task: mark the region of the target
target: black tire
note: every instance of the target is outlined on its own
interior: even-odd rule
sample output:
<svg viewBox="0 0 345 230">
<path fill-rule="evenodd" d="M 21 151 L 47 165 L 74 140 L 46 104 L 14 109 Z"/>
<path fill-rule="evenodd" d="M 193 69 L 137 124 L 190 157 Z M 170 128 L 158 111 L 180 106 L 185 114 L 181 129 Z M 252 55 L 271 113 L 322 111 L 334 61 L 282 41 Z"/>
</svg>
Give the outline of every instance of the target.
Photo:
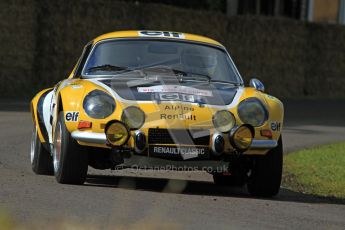
<svg viewBox="0 0 345 230">
<path fill-rule="evenodd" d="M 35 124 L 33 131 L 31 143 L 31 163 L 32 169 L 35 174 L 42 175 L 54 175 L 52 159 L 51 154 L 45 149 L 38 136 L 38 132 L 37 127 Z"/>
<path fill-rule="evenodd" d="M 228 180 L 226 180 L 230 177 L 228 176 L 226 176 L 221 173 L 213 173 L 213 180 L 216 185 L 219 185 L 224 186 L 228 185 Z"/>
<path fill-rule="evenodd" d="M 88 155 L 86 147 L 80 146 L 71 136 L 65 125 L 65 121 L 63 112 L 60 112 L 57 122 L 55 130 L 54 141 L 54 150 L 53 154 L 54 164 L 54 172 L 57 182 L 64 184 L 83 184 L 86 179 L 88 167 Z"/>
<path fill-rule="evenodd" d="M 260 156 L 253 158 L 253 164 L 247 185 L 248 191 L 252 196 L 271 197 L 277 195 L 279 191 L 281 183 L 283 162 L 283 146 L 281 136 L 277 147 L 271 150 L 264 156 Z"/>
</svg>

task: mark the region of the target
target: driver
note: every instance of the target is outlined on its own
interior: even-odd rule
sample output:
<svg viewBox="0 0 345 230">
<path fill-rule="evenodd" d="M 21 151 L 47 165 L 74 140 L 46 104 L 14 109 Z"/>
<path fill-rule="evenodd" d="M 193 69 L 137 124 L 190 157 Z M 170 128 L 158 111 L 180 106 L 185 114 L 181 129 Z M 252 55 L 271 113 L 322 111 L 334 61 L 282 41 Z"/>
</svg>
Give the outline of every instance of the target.
<svg viewBox="0 0 345 230">
<path fill-rule="evenodd" d="M 214 74 L 217 64 L 217 55 L 214 53 L 206 52 L 202 52 L 199 47 L 199 49 L 193 48 L 187 48 L 182 51 L 181 56 L 181 60 L 182 66 L 184 71 L 190 74 L 197 74 L 206 75 L 212 77 Z"/>
</svg>

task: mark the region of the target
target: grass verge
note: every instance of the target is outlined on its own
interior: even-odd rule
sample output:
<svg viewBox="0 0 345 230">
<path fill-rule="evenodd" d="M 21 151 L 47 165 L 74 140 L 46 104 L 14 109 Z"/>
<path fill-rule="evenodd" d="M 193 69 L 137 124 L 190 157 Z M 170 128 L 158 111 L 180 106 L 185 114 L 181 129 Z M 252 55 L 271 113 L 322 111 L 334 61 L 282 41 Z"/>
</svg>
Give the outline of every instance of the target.
<svg viewBox="0 0 345 230">
<path fill-rule="evenodd" d="M 344 143 L 332 144 L 299 151 L 285 156 L 284 161 L 283 186 L 298 192 L 301 192 L 315 195 L 341 198 L 345 198 L 345 141 Z"/>
</svg>

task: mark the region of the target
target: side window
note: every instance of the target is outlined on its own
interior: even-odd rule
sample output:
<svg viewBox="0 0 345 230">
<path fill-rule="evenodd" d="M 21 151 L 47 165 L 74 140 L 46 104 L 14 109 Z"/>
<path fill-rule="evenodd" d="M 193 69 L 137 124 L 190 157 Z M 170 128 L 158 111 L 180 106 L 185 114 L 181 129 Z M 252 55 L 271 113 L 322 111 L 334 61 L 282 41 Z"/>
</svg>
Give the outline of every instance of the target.
<svg viewBox="0 0 345 230">
<path fill-rule="evenodd" d="M 90 53 L 92 46 L 92 42 L 91 42 L 84 48 L 81 58 L 80 57 L 79 61 L 76 71 L 75 70 L 74 78 L 81 76 L 81 74 L 83 67 L 84 66 L 87 59 Z"/>
</svg>

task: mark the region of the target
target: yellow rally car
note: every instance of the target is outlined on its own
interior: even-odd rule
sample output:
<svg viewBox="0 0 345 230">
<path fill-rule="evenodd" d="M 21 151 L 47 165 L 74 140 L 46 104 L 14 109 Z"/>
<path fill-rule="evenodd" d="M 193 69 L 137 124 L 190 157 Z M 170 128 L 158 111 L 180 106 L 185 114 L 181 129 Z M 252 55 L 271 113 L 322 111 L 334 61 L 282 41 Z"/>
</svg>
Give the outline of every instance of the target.
<svg viewBox="0 0 345 230">
<path fill-rule="evenodd" d="M 202 170 L 213 174 L 215 183 L 230 185 L 247 185 L 250 194 L 261 196 L 272 196 L 278 193 L 280 187 L 282 170 L 282 141 L 281 134 L 284 112 L 283 104 L 276 98 L 264 93 L 264 86 L 258 79 L 252 79 L 246 87 L 228 52 L 221 44 L 209 38 L 185 33 L 153 31 L 123 31 L 102 35 L 87 44 L 76 66 L 68 78 L 60 82 L 53 88 L 43 90 L 34 97 L 31 103 L 31 109 L 34 127 L 31 149 L 31 163 L 34 172 L 38 174 L 54 174 L 58 183 L 83 184 L 87 176 L 88 166 L 98 169 L 121 169 L 130 167 L 140 169 Z"/>
</svg>

